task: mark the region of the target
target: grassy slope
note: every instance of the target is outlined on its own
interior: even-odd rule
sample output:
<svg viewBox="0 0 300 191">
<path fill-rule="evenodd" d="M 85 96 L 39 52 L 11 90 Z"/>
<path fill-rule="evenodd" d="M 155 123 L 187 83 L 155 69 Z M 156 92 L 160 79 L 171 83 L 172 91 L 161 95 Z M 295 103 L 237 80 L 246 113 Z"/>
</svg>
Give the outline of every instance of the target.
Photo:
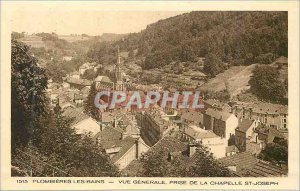
<svg viewBox="0 0 300 191">
<path fill-rule="evenodd" d="M 227 70 L 222 73 L 219 74 L 214 78 L 211 79 L 201 87 L 209 91 L 220 91 L 226 89 L 226 85 L 228 89 L 228 90 L 232 96 L 236 95 L 240 93 L 244 90 L 249 89 L 249 85 L 248 83 L 252 74 L 252 70 L 254 69 L 255 65 L 253 64 L 254 65 L 246 66 L 234 66 Z"/>
</svg>

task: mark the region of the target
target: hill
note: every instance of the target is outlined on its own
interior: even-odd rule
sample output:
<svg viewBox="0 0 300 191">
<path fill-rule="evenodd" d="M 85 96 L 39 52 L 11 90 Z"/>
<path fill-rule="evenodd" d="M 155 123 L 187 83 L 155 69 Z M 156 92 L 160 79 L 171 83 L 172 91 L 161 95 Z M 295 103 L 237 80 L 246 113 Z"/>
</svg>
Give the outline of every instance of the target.
<svg viewBox="0 0 300 191">
<path fill-rule="evenodd" d="M 191 12 L 162 20 L 147 26 L 147 28 L 139 33 L 131 34 L 127 36 L 121 41 L 117 43 L 122 49 L 131 50 L 138 49 L 138 55 L 146 57 L 143 67 L 145 69 L 159 68 L 169 64 L 174 61 L 179 61 L 184 62 L 189 61 L 194 62 L 197 57 L 207 57 L 210 53 L 222 61 L 219 64 L 220 72 L 224 70 L 223 63 L 228 63 L 231 65 L 248 65 L 254 63 L 265 63 L 265 57 L 270 56 L 272 62 L 275 57 L 283 56 L 287 56 L 287 12 Z M 204 71 L 209 74 L 209 70 Z"/>
<path fill-rule="evenodd" d="M 252 74 L 252 70 L 254 69 L 256 65 L 254 63 L 253 65 L 247 66 L 234 66 L 230 68 L 222 73 L 218 74 L 216 77 L 212 78 L 206 83 L 202 86 L 200 87 L 206 90 L 216 92 L 221 91 L 227 89 L 231 96 L 235 96 L 250 88 L 248 83 Z"/>
</svg>

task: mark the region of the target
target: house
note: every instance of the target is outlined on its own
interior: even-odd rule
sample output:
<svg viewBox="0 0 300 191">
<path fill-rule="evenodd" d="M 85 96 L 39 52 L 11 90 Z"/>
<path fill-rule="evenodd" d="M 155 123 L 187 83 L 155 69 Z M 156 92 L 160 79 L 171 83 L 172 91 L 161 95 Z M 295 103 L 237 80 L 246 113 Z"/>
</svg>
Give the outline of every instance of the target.
<svg viewBox="0 0 300 191">
<path fill-rule="evenodd" d="M 91 87 L 92 82 L 90 80 L 84 79 L 71 78 L 67 78 L 66 82 L 69 83 L 71 88 L 81 89 L 85 87 Z"/>
<path fill-rule="evenodd" d="M 74 97 L 73 102 L 78 106 L 82 106 L 83 105 L 84 97 L 82 93 L 78 93 L 80 94 L 75 94 Z"/>
<path fill-rule="evenodd" d="M 241 121 L 240 119 L 238 126 L 235 130 L 235 144 L 241 153 L 242 152 L 246 151 L 247 141 L 252 139 L 254 133 L 254 129 L 258 126 L 259 122 L 258 120 L 242 119 Z"/>
<path fill-rule="evenodd" d="M 109 156 L 113 163 L 121 170 L 125 168 L 128 164 L 135 160 L 139 159 L 142 154 L 148 151 L 149 147 L 145 144 L 141 138 L 134 138 L 130 136 L 126 135 L 126 133 L 119 128 L 117 128 L 110 126 L 108 126 L 100 132 L 95 135 L 94 140 L 105 149 L 105 151 Z"/>
<path fill-rule="evenodd" d="M 286 139 L 285 135 L 278 130 L 274 129 L 274 128 L 263 125 L 260 124 L 255 130 L 254 133 L 253 138 L 253 142 L 254 142 L 260 145 L 260 148 L 264 149 L 266 145 L 270 143 L 274 143 L 279 141 L 284 140 Z"/>
<path fill-rule="evenodd" d="M 139 112 L 136 114 L 137 124 L 140 128 L 141 136 L 145 143 L 151 146 L 158 142 L 158 141 L 172 129 L 178 127 L 170 121 L 166 121 L 166 120 L 162 118 L 162 111 L 153 108 L 152 110 L 145 112 Z"/>
<path fill-rule="evenodd" d="M 95 136 L 100 130 L 100 126 L 97 122 L 97 121 L 85 114 L 84 114 L 82 110 L 77 108 L 75 109 L 71 107 L 69 107 L 64 110 L 63 115 L 72 119 L 73 119 L 71 126 L 71 127 L 75 129 L 78 134 L 92 133 L 90 134 L 93 136 Z"/>
<path fill-rule="evenodd" d="M 206 130 L 211 130 L 217 135 L 228 140 L 233 138 L 231 137 L 235 134 L 235 130 L 238 125 L 238 118 L 231 113 L 229 113 L 224 111 L 220 111 L 216 109 L 208 108 L 205 113 L 204 115 L 203 122 L 205 131 Z"/>
<path fill-rule="evenodd" d="M 255 119 L 260 121 L 261 123 L 273 128 L 280 130 L 288 130 L 287 122 L 288 120 L 288 107 L 284 105 L 267 103 L 252 103 L 238 102 L 234 102 L 236 103 L 232 103 L 232 112 L 237 118 L 242 119 L 240 118 L 247 119 Z"/>
<path fill-rule="evenodd" d="M 217 158 L 225 157 L 226 155 L 227 140 L 226 139 L 216 135 L 215 133 L 210 130 L 206 130 L 199 128 L 195 126 L 190 126 L 185 128 L 184 127 L 184 131 L 181 137 L 181 141 L 186 141 L 190 143 L 192 142 L 201 144 L 205 147 Z"/>
</svg>

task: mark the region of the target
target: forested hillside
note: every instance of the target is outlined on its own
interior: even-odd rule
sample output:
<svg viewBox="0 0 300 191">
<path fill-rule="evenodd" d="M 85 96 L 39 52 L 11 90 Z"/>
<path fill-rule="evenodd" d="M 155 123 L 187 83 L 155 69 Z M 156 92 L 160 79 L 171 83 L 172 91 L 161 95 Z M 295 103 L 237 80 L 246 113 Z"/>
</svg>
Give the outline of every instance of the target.
<svg viewBox="0 0 300 191">
<path fill-rule="evenodd" d="M 131 34 L 109 47 L 112 49 L 118 44 L 122 50 L 129 51 L 138 50 L 137 55 L 145 57 L 145 61 L 142 65 L 143 69 L 148 69 L 159 68 L 169 64 L 174 61 L 185 62 L 195 62 L 197 57 L 206 57 L 204 68 L 204 72 L 209 75 L 214 76 L 231 65 L 248 65 L 254 63 L 267 64 L 273 61 L 276 57 L 283 56 L 287 56 L 288 38 L 287 32 L 288 28 L 287 21 L 288 17 L 287 12 L 191 12 L 159 21 L 153 24 L 148 25 L 146 29 L 139 33 Z M 91 50 L 89 56 L 99 58 L 102 52 L 101 48 Z M 109 52 L 106 47 L 105 52 Z"/>
</svg>

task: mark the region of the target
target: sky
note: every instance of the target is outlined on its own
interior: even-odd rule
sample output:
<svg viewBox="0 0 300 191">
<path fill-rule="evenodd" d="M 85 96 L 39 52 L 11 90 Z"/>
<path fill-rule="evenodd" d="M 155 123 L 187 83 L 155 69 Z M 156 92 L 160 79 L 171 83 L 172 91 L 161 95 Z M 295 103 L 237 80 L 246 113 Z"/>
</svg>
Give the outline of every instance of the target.
<svg viewBox="0 0 300 191">
<path fill-rule="evenodd" d="M 146 28 L 147 25 L 158 21 L 158 20 L 167 18 L 184 13 L 181 11 L 143 11 L 101 10 L 100 6 L 98 9 L 94 8 L 84 8 L 80 9 L 76 8 L 61 8 L 61 6 L 54 6 L 40 7 L 36 8 L 32 7 L 15 7 L 11 17 L 11 27 L 12 31 L 21 32 L 28 32 L 29 34 L 41 32 L 54 32 L 60 35 L 78 34 L 99 35 L 106 33 L 115 33 L 120 34 L 138 32 Z"/>
</svg>

